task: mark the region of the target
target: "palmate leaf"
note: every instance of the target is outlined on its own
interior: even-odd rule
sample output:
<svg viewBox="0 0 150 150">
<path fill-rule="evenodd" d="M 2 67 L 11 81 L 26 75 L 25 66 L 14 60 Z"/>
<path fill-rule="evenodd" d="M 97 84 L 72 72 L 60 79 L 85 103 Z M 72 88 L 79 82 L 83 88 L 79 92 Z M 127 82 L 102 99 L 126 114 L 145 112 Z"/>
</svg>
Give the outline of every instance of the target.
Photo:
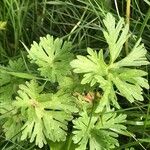
<svg viewBox="0 0 150 150">
<path fill-rule="evenodd" d="M 91 87 L 98 82 L 100 88 L 103 90 L 103 95 L 99 102 L 99 104 L 97 107 L 96 112 L 100 112 L 106 107 L 108 111 L 112 102 L 115 107 L 119 108 L 119 103 L 118 105 L 116 93 L 114 89 L 114 85 L 119 90 L 120 94 L 125 97 L 128 101 L 133 102 L 137 100 L 143 100 L 142 92 L 144 88 L 149 89 L 148 81 L 142 77 L 147 75 L 147 73 L 141 70 L 137 69 L 125 68 L 126 67 L 146 65 L 150 63 L 147 60 L 145 55 L 146 51 L 143 44 L 140 44 L 141 40 L 139 39 L 131 51 L 126 57 L 121 60 L 118 60 L 118 57 L 122 49 L 124 43 L 129 36 L 128 33 L 128 25 L 124 25 L 124 20 L 121 18 L 117 24 L 115 23 L 115 19 L 109 12 L 103 22 L 104 22 L 106 29 L 103 31 L 104 35 L 109 47 L 110 56 L 110 60 L 108 64 L 106 64 L 103 56 L 103 52 L 101 49 L 98 53 L 90 48 L 87 49 L 88 55 L 86 56 L 77 56 L 77 58 L 70 63 L 75 73 L 83 73 L 83 78 L 80 84 L 85 84 L 90 83 Z"/>
<path fill-rule="evenodd" d="M 40 146 L 38 147 L 43 147 L 43 145 L 47 143 L 46 139 L 52 140 L 53 142 L 58 141 L 65 141 L 67 133 L 67 128 L 68 120 L 69 122 L 72 118 L 72 113 L 77 112 L 78 112 L 78 110 L 75 105 L 73 97 L 71 95 L 59 92 L 55 94 L 46 94 L 42 93 L 43 87 L 44 86 L 40 86 L 36 83 L 37 82 L 33 80 L 30 82 L 26 82 L 26 85 L 21 85 L 19 86 L 20 90 L 18 92 L 19 95 L 14 103 L 14 106 L 18 109 L 18 113 L 21 112 L 21 113 L 25 118 L 24 123 L 25 121 L 25 123 L 22 128 L 22 134 L 21 139 L 23 140 L 29 138 L 31 143 L 35 140 L 36 145 Z"/>
<path fill-rule="evenodd" d="M 126 118 L 126 115 L 119 114 L 121 115 L 117 116 L 117 114 L 113 112 L 110 112 L 98 117 L 99 116 L 88 116 L 87 112 L 82 112 L 84 113 L 81 113 L 79 118 L 73 121 L 74 125 L 74 129 L 73 134 L 74 134 L 73 139 L 74 143 L 80 145 L 75 149 L 78 150 L 86 150 L 88 144 L 89 142 L 89 146 L 90 150 L 107 150 L 115 148 L 117 146 L 119 146 L 118 140 L 116 138 L 118 137 L 118 133 L 123 135 L 126 129 L 126 127 L 121 123 L 124 123 Z"/>
<path fill-rule="evenodd" d="M 68 74 L 70 66 L 69 63 L 72 59 L 72 55 L 70 52 L 72 47 L 71 43 L 66 41 L 64 43 L 63 40 L 58 38 L 54 40 L 53 36 L 48 35 L 45 37 L 41 37 L 40 40 L 39 44 L 35 42 L 31 45 L 31 49 L 29 51 L 28 49 L 29 57 L 31 60 L 31 62 L 37 64 L 39 68 L 38 70 L 40 71 L 42 76 L 47 77 L 53 81 L 57 81 L 62 79 L 63 77 L 64 76 Z"/>
</svg>

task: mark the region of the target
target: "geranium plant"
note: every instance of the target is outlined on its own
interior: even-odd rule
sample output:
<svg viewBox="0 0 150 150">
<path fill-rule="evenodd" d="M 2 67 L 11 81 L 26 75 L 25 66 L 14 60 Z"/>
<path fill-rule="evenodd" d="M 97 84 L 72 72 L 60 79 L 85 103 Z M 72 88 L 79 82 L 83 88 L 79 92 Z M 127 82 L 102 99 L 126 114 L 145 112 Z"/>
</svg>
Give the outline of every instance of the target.
<svg viewBox="0 0 150 150">
<path fill-rule="evenodd" d="M 33 142 L 40 148 L 47 144 L 49 145 L 50 149 L 60 150 L 64 149 L 71 150 L 106 150 L 113 149 L 119 146 L 118 135 L 124 135 L 129 136 L 126 125 L 127 115 L 116 111 L 121 108 L 121 102 L 118 96 L 132 103 L 145 100 L 142 95 L 144 88 L 149 89 L 148 81 L 144 77 L 148 74 L 138 67 L 149 64 L 146 58 L 146 50 L 140 39 L 137 39 L 137 41 L 131 49 L 129 54 L 125 57 L 120 57 L 125 41 L 131 36 L 129 33 L 129 25 L 125 23 L 123 18 L 120 18 L 118 22 L 116 22 L 114 17 L 108 12 L 103 21 L 104 25 L 103 33 L 107 43 L 109 54 L 105 57 L 104 55 L 105 49 L 95 50 L 91 48 L 87 48 L 87 55 L 80 55 L 74 56 L 71 42 L 65 41 L 59 38 L 55 38 L 49 35 L 45 37 L 41 37 L 39 43 L 33 42 L 30 49 L 26 48 L 28 55 L 28 60 L 26 63 L 25 59 L 20 58 L 14 61 L 11 60 L 7 66 L 0 66 L 0 100 L 2 117 L 1 118 L 3 130 L 7 139 L 11 139 L 13 141 L 28 141 Z"/>
</svg>

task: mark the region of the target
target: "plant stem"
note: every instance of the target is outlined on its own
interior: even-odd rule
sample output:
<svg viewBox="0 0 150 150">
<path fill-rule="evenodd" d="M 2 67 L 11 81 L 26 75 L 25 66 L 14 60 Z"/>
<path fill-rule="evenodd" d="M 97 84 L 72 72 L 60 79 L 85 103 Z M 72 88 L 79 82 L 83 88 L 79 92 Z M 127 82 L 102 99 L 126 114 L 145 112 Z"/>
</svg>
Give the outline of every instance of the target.
<svg viewBox="0 0 150 150">
<path fill-rule="evenodd" d="M 140 34 L 138 35 L 138 39 L 141 37 L 146 25 L 147 25 L 147 23 L 150 18 L 150 7 L 147 12 L 144 20 L 140 29 Z"/>
<path fill-rule="evenodd" d="M 131 0 L 127 0 L 126 9 L 126 24 L 129 24 L 130 27 L 130 10 L 131 4 Z M 125 45 L 125 50 L 127 56 L 129 51 L 128 48 L 128 40 L 127 38 Z"/>
</svg>

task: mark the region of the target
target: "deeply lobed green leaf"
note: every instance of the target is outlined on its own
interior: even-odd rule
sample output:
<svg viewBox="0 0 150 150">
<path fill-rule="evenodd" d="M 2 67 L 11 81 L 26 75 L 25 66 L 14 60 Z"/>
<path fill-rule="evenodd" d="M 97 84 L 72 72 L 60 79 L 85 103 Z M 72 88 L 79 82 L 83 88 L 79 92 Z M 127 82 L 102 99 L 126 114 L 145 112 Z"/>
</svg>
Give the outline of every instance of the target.
<svg viewBox="0 0 150 150">
<path fill-rule="evenodd" d="M 88 112 L 82 112 L 79 118 L 73 121 L 74 125 L 74 129 L 73 134 L 74 134 L 73 139 L 74 143 L 80 145 L 75 149 L 78 150 L 86 150 L 86 148 L 89 142 L 89 144 L 90 150 L 109 150 L 114 148 L 119 145 L 118 141 L 117 141 L 116 137 L 118 137 L 118 134 L 124 134 L 126 129 L 126 127 L 121 123 L 124 123 L 126 120 L 126 115 L 122 115 L 121 113 L 118 117 L 116 113 L 112 112 L 102 114 L 102 116 L 90 116 L 86 113 Z"/>
<path fill-rule="evenodd" d="M 72 96 L 68 94 L 62 93 L 57 92 L 56 94 L 46 94 L 42 93 L 43 89 L 43 86 L 39 86 L 33 79 L 31 82 L 26 82 L 26 85 L 21 85 L 19 86 L 20 90 L 18 92 L 18 97 L 16 97 L 16 100 L 13 105 L 18 109 L 18 113 L 20 112 L 25 118 L 24 123 L 25 121 L 25 123 L 22 128 L 22 133 L 21 140 L 24 140 L 28 138 L 29 138 L 31 143 L 35 140 L 36 145 L 40 146 L 38 147 L 43 147 L 43 145 L 47 143 L 46 140 L 47 139 L 54 141 L 64 141 L 66 138 L 68 121 L 70 121 L 73 117 L 72 118 L 72 113 L 78 112 L 78 109 L 77 109 Z"/>
<path fill-rule="evenodd" d="M 96 112 L 101 112 L 105 108 L 109 111 L 111 103 L 116 107 L 119 108 L 119 103 L 118 105 L 116 93 L 114 86 L 119 90 L 119 94 L 125 97 L 128 101 L 133 102 L 137 100 L 142 101 L 143 99 L 142 92 L 144 88 L 149 89 L 148 81 L 142 77 L 147 75 L 147 73 L 141 70 L 128 68 L 126 67 L 146 65 L 150 63 L 146 60 L 146 50 L 143 44 L 141 44 L 141 39 L 138 40 L 133 48 L 129 54 L 124 58 L 118 61 L 118 57 L 123 47 L 123 45 L 129 36 L 128 33 L 129 29 L 128 25 L 125 25 L 124 21 L 121 17 L 117 25 L 115 19 L 109 12 L 103 21 L 106 28 L 103 32 L 106 40 L 108 44 L 110 55 L 110 63 L 106 64 L 103 56 L 103 52 L 101 49 L 98 53 L 90 48 L 87 49 L 88 55 L 86 56 L 77 56 L 77 58 L 70 63 L 75 73 L 83 73 L 83 78 L 80 84 L 85 84 L 90 83 L 91 87 L 98 82 L 100 88 L 103 90 L 103 95 L 101 99 L 99 99 L 99 103 L 97 107 Z"/>
<path fill-rule="evenodd" d="M 64 43 L 63 40 L 58 38 L 54 40 L 53 36 L 48 35 L 45 37 L 41 37 L 40 40 L 39 44 L 35 42 L 31 45 L 31 49 L 29 51 L 28 49 L 29 57 L 31 60 L 31 62 L 37 64 L 39 68 L 38 70 L 40 71 L 42 76 L 47 77 L 51 80 L 55 82 L 56 81 L 60 81 L 63 77 L 64 76 L 68 74 L 70 66 L 69 63 L 72 59 L 71 48 L 72 50 L 72 45 L 71 43 L 66 41 Z"/>
</svg>

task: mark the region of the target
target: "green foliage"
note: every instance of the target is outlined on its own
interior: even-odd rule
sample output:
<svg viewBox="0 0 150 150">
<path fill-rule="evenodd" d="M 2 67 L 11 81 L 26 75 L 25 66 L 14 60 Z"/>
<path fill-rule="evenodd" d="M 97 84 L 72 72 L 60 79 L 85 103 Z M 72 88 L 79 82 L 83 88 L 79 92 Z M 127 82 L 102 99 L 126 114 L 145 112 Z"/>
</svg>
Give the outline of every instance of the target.
<svg viewBox="0 0 150 150">
<path fill-rule="evenodd" d="M 20 142 L 21 133 L 21 129 L 23 125 L 22 120 L 23 122 L 23 115 L 22 117 L 19 113 L 18 115 L 17 113 L 14 109 L 13 111 L 13 107 L 11 107 L 11 110 L 8 110 L 4 112 L 10 111 L 10 113 L 9 113 L 5 116 L 5 120 L 4 120 L 5 122 L 2 127 L 3 129 L 7 140 L 11 140 L 15 142 L 16 141 Z M 5 106 L 6 108 L 6 103 Z"/>
<path fill-rule="evenodd" d="M 121 115 L 117 116 L 116 117 L 117 114 L 112 112 L 104 114 L 101 116 L 90 116 L 86 113 L 88 112 L 82 112 L 79 118 L 73 121 L 75 130 L 73 133 L 74 135 L 73 139 L 75 144 L 77 144 L 80 146 L 75 150 L 86 150 L 87 145 L 89 141 L 89 144 L 90 150 L 98 150 L 102 149 L 102 150 L 106 149 L 108 150 L 120 145 L 116 139 L 117 136 L 118 138 L 118 134 L 116 133 L 121 133 L 126 130 L 126 129 L 125 125 L 120 124 L 125 122 L 126 115 L 119 114 Z"/>
<path fill-rule="evenodd" d="M 22 133 L 21 140 L 23 140 L 27 138 L 30 138 L 30 142 L 36 141 L 36 145 L 40 146 L 38 147 L 43 147 L 43 144 L 47 144 L 46 139 L 49 139 L 55 142 L 56 141 L 64 141 L 66 138 L 67 132 L 66 134 L 68 121 L 72 120 L 72 113 L 74 113 L 78 111 L 73 101 L 73 99 L 70 95 L 63 93 L 49 94 L 42 93 L 43 87 L 38 85 L 34 80 L 31 80 L 31 82 L 26 82 L 26 85 L 21 85 L 19 86 L 20 90 L 18 92 L 19 95 L 14 103 L 14 105 L 18 110 L 25 118 L 25 123 L 22 128 Z"/>
<path fill-rule="evenodd" d="M 70 67 L 69 63 L 72 58 L 72 54 L 70 52 L 72 46 L 70 42 L 66 42 L 66 40 L 63 44 L 63 40 L 58 38 L 54 40 L 52 36 L 48 35 L 45 37 L 40 38 L 40 41 L 38 45 L 35 41 L 31 46 L 31 48 L 29 51 L 28 49 L 29 57 L 32 61 L 32 63 L 36 63 L 39 67 L 38 71 L 39 69 L 40 71 L 42 76 L 47 77 L 52 81 L 58 81 L 62 79 L 63 77 L 63 76 L 67 75 Z"/>
<path fill-rule="evenodd" d="M 103 95 L 95 112 L 100 112 L 106 107 L 107 111 L 110 109 L 110 105 L 112 102 L 115 107 L 119 108 L 119 105 L 117 101 L 116 91 L 114 88 L 115 85 L 119 91 L 119 94 L 125 97 L 128 101 L 132 102 L 137 101 L 143 101 L 142 91 L 142 87 L 148 89 L 149 89 L 148 81 L 142 77 L 148 74 L 144 71 L 137 69 L 126 68 L 125 67 L 146 65 L 150 63 L 146 59 L 145 53 L 146 55 L 146 50 L 143 44 L 140 45 L 141 39 L 138 40 L 128 56 L 120 60 L 118 57 L 123 47 L 123 45 L 128 38 L 129 37 L 128 33 L 129 29 L 128 25 L 124 25 L 124 21 L 122 17 L 116 25 L 115 19 L 112 15 L 108 13 L 103 21 L 106 28 L 103 32 L 105 38 L 108 44 L 109 48 L 110 55 L 110 59 L 108 63 L 105 63 L 108 61 L 104 61 L 103 50 L 100 50 L 98 53 L 90 48 L 86 49 L 89 55 L 85 56 L 77 56 L 77 58 L 71 62 L 71 66 L 75 69 L 73 71 L 76 73 L 83 73 L 83 78 L 80 84 L 84 84 L 88 83 L 92 86 L 98 82 L 99 86 L 103 91 Z"/>
<path fill-rule="evenodd" d="M 11 101 L 13 97 L 11 96 L 16 93 L 18 89 L 17 89 L 19 84 L 23 83 L 24 81 L 23 79 L 19 79 L 9 74 L 8 75 L 8 71 L 14 71 L 12 72 L 18 71 L 16 72 L 21 72 L 25 71 L 25 68 L 23 60 L 21 58 L 19 59 L 14 61 L 10 60 L 8 65 L 7 67 L 1 66 L 0 67 L 0 102 L 9 102 Z"/>
<path fill-rule="evenodd" d="M 108 13 L 106 16 L 106 17 L 103 21 L 106 28 L 107 29 L 103 31 L 104 36 L 109 46 L 110 58 L 110 62 L 111 64 L 116 60 L 120 53 L 123 47 L 123 45 L 128 38 L 129 37 L 128 33 L 129 29 L 129 25 L 127 23 L 125 26 L 124 19 L 122 18 L 120 18 L 119 22 L 116 24 L 115 18 L 111 15 L 113 14 Z"/>
<path fill-rule="evenodd" d="M 7 66 L 0 66 L 0 105 L 1 122 L 3 131 L 7 140 L 12 142 L 23 143 L 30 141 L 33 145 L 30 149 L 34 149 L 34 145 L 42 148 L 46 145 L 53 149 L 59 150 L 65 148 L 68 150 L 109 150 L 119 148 L 120 144 L 119 135 L 125 136 L 129 136 L 125 123 L 131 124 L 126 120 L 127 114 L 121 113 L 123 110 L 115 111 L 115 107 L 119 109 L 122 104 L 117 94 L 119 94 L 130 102 L 138 102 L 143 101 L 143 88 L 149 89 L 148 81 L 144 77 L 148 73 L 138 68 L 141 66 L 149 64 L 146 58 L 146 50 L 140 38 L 135 44 L 128 55 L 122 58 L 121 51 L 126 40 L 130 37 L 129 33 L 129 26 L 124 24 L 124 19 L 120 18 L 117 24 L 114 17 L 109 12 L 103 21 L 105 28 L 103 31 L 104 36 L 108 45 L 109 56 L 104 55 L 104 50 L 96 51 L 88 47 L 87 50 L 88 56 L 79 55 L 73 61 L 72 43 L 58 38 L 54 39 L 54 37 L 49 35 L 45 37 L 41 37 L 39 43 L 33 42 L 30 49 L 26 48 L 28 53 L 29 63 L 25 64 L 23 60 L 19 58 L 18 60 L 10 61 Z M 70 31 L 72 32 L 77 28 L 75 28 Z M 93 4 L 97 4 L 95 0 Z"/>
<path fill-rule="evenodd" d="M 127 57 L 124 58 L 115 64 L 117 67 L 133 66 L 137 66 L 148 65 L 149 63 L 146 58 L 146 56 L 145 56 L 147 52 L 144 46 L 144 44 L 140 44 L 141 40 L 140 38 L 136 43 L 132 50 Z"/>
</svg>

